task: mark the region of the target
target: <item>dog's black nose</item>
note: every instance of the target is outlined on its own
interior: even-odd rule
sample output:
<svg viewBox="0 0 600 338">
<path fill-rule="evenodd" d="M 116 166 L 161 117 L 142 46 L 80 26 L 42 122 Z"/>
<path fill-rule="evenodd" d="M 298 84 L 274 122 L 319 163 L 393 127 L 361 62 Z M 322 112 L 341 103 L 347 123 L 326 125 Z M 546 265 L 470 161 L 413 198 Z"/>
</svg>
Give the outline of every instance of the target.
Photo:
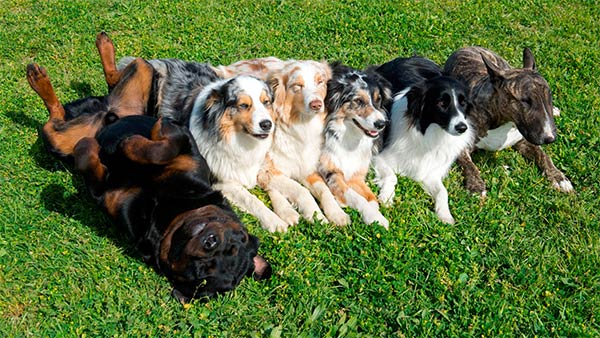
<svg viewBox="0 0 600 338">
<path fill-rule="evenodd" d="M 553 143 L 556 139 L 557 138 L 553 135 L 548 135 L 543 138 L 543 144 L 548 144 Z"/>
<path fill-rule="evenodd" d="M 465 122 L 460 122 L 455 126 L 455 130 L 459 133 L 461 134 L 465 132 L 468 128 L 468 127 Z"/>
<path fill-rule="evenodd" d="M 272 126 L 272 122 L 269 120 L 264 120 L 259 123 L 260 128 L 264 131 L 270 131 L 270 130 Z"/>
<path fill-rule="evenodd" d="M 386 121 L 384 120 L 378 120 L 374 122 L 374 127 L 380 130 L 384 129 L 386 125 Z"/>
</svg>

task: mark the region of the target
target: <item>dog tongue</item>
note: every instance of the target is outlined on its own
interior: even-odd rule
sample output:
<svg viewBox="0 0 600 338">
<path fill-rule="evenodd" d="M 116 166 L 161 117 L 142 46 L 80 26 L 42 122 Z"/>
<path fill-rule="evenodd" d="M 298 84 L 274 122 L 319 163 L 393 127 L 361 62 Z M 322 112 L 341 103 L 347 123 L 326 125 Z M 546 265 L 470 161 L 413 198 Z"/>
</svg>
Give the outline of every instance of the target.
<svg viewBox="0 0 600 338">
<path fill-rule="evenodd" d="M 369 135 L 374 137 L 378 135 L 378 131 L 374 131 L 370 130 L 372 131 L 368 131 Z"/>
</svg>

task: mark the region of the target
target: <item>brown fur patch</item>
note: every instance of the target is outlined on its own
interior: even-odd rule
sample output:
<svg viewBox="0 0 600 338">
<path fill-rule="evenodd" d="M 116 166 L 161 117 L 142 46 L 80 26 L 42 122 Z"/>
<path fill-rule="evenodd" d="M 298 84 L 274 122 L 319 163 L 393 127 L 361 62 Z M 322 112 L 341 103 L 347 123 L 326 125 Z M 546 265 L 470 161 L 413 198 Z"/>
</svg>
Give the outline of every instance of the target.
<svg viewBox="0 0 600 338">
<path fill-rule="evenodd" d="M 117 69 L 115 59 L 115 51 L 114 46 L 111 40 L 105 32 L 101 32 L 97 34 L 96 41 L 96 46 L 98 50 L 103 68 L 105 79 L 110 90 L 117 84 L 121 77 L 121 73 Z"/>
<path fill-rule="evenodd" d="M 103 118 L 104 114 L 99 114 L 97 115 L 83 115 L 66 122 L 62 120 L 52 119 L 45 124 L 42 130 L 52 147 L 63 155 L 72 155 L 75 145 L 82 139 L 88 137 L 94 137 L 103 124 Z"/>
<path fill-rule="evenodd" d="M 344 204 L 346 203 L 345 194 L 349 188 L 345 180 L 344 175 L 341 170 L 334 165 L 326 156 L 321 156 L 320 163 L 320 171 L 328 185 L 332 193 L 340 203 Z"/>
<path fill-rule="evenodd" d="M 135 58 L 122 72 L 123 76 L 134 71 L 134 75 L 126 81 L 119 82 L 114 88 L 108 98 L 109 106 L 110 110 L 114 112 L 120 117 L 132 115 L 143 115 L 146 111 L 149 98 L 151 94 L 153 75 L 153 69 L 151 65 L 141 58 Z"/>
<path fill-rule="evenodd" d="M 138 187 L 133 188 L 126 188 L 108 191 L 104 194 L 104 199 L 103 203 L 106 210 L 108 214 L 112 217 L 117 217 L 119 211 L 126 200 L 133 198 L 142 190 Z"/>
<path fill-rule="evenodd" d="M 377 201 L 377 198 L 365 181 L 366 177 L 366 172 L 359 172 L 354 175 L 349 179 L 347 180 L 348 186 L 364 197 L 369 202 L 373 201 Z"/>
</svg>

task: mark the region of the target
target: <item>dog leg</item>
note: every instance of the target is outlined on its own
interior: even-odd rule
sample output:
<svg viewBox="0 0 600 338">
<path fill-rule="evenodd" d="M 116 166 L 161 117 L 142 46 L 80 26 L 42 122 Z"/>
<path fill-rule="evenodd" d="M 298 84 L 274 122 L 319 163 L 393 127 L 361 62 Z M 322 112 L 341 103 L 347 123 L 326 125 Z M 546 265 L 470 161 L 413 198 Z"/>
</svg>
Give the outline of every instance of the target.
<svg viewBox="0 0 600 338">
<path fill-rule="evenodd" d="M 473 162 L 470 155 L 470 150 L 466 149 L 459 155 L 456 161 L 461 168 L 463 172 L 465 187 L 470 191 L 478 194 L 482 197 L 486 197 L 486 188 L 485 183 L 481 177 L 480 172 L 476 166 Z"/>
<path fill-rule="evenodd" d="M 444 222 L 450 224 L 454 224 L 455 221 L 449 209 L 448 200 L 448 195 L 447 190 L 442 182 L 441 178 L 432 178 L 431 180 L 423 181 L 422 183 L 423 187 L 428 194 L 434 198 L 435 204 L 435 211 L 438 217 Z"/>
<path fill-rule="evenodd" d="M 315 218 L 321 221 L 326 221 L 325 217 L 321 211 L 317 203 L 309 191 L 299 183 L 283 175 L 277 175 L 272 178 L 270 185 L 297 206 L 305 219 L 312 222 Z"/>
<path fill-rule="evenodd" d="M 213 189 L 220 190 L 227 199 L 244 211 L 257 217 L 263 228 L 272 232 L 278 231 L 285 232 L 287 229 L 287 224 L 261 201 L 241 185 L 236 182 L 228 181 L 226 182 L 220 182 L 213 185 Z"/>
<path fill-rule="evenodd" d="M 73 149 L 74 163 L 74 167 L 80 172 L 81 172 L 92 195 L 96 198 L 100 198 L 106 189 L 104 185 L 107 169 L 101 162 L 99 156 L 100 147 L 95 138 L 87 137 L 80 140 Z"/>
<path fill-rule="evenodd" d="M 375 157 L 373 163 L 373 167 L 375 171 L 375 177 L 374 182 L 379 186 L 380 190 L 378 198 L 381 203 L 387 206 L 391 205 L 395 196 L 395 187 L 397 183 L 397 177 L 395 173 L 390 166 L 387 165 L 384 160 L 378 157 Z"/>
<path fill-rule="evenodd" d="M 334 224 L 340 226 L 344 226 L 350 223 L 350 218 L 339 205 L 331 191 L 319 173 L 314 173 L 306 178 L 304 185 L 309 188 L 311 194 L 318 199 L 328 220 Z"/>
<path fill-rule="evenodd" d="M 292 226 L 297 224 L 299 220 L 300 216 L 293 207 L 288 201 L 285 196 L 275 189 L 268 190 L 268 192 L 274 212 L 289 226 Z"/>
<path fill-rule="evenodd" d="M 344 197 L 346 201 L 347 205 L 359 211 L 365 224 L 372 224 L 377 222 L 382 226 L 387 229 L 389 228 L 389 223 L 387 219 L 383 216 L 376 205 L 366 200 L 362 195 L 351 188 L 348 188 L 344 193 Z"/>
<path fill-rule="evenodd" d="M 147 107 L 152 93 L 152 84 L 154 75 L 152 66 L 146 61 L 140 58 L 136 58 L 122 70 L 120 80 L 112 89 L 107 99 L 108 100 L 109 110 L 113 112 L 120 117 L 132 115 L 149 115 L 148 110 L 154 107 Z"/>
<path fill-rule="evenodd" d="M 160 118 L 155 124 L 151 133 L 151 139 L 138 135 L 134 135 L 124 140 L 121 146 L 124 154 L 133 161 L 142 164 L 150 164 L 163 165 L 169 163 L 180 154 L 182 147 L 190 143 L 185 133 L 165 118 Z"/>
<path fill-rule="evenodd" d="M 569 180 L 560 170 L 556 168 L 549 156 L 545 153 L 541 147 L 533 144 L 525 140 L 522 140 L 513 146 L 519 153 L 529 160 L 533 160 L 537 166 L 552 184 L 553 187 L 562 192 L 569 193 L 574 191 L 572 184 Z"/>
<path fill-rule="evenodd" d="M 101 62 L 103 67 L 104 74 L 106 82 L 110 92 L 119 81 L 121 77 L 121 72 L 118 71 L 115 60 L 115 51 L 113 43 L 105 32 L 101 32 L 97 34 L 96 41 L 96 46 L 100 55 Z"/>
<path fill-rule="evenodd" d="M 368 225 L 376 221 L 387 229 L 389 227 L 389 223 L 381 213 L 379 209 L 377 198 L 365 181 L 365 175 L 360 174 L 360 175 L 357 174 L 351 178 L 348 182 L 348 186 L 350 191 L 354 191 L 360 195 L 367 203 L 369 207 L 364 209 L 361 213 L 363 215 L 363 219 Z M 361 199 L 357 204 L 361 207 L 364 203 Z M 356 208 L 360 210 L 359 207 Z"/>
<path fill-rule="evenodd" d="M 46 70 L 42 67 L 36 64 L 29 64 L 27 67 L 27 79 L 31 87 L 40 97 L 43 101 L 50 115 L 49 120 L 64 121 L 65 116 L 65 112 L 64 108 L 58 99 L 56 95 Z"/>
</svg>

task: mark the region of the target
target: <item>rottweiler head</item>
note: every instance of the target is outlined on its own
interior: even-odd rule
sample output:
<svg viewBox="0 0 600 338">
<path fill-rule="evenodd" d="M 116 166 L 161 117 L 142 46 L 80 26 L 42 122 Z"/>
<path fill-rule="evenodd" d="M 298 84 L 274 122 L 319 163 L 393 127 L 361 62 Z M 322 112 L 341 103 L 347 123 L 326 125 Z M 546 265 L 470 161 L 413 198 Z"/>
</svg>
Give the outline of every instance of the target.
<svg viewBox="0 0 600 338">
<path fill-rule="evenodd" d="M 257 255 L 259 243 L 257 237 L 250 235 L 234 214 L 229 210 L 223 209 L 215 205 L 209 205 L 182 213 L 172 221 L 161 240 L 159 256 L 159 265 L 174 287 L 172 294 L 182 302 L 186 302 L 193 298 L 211 296 L 228 291 L 236 287 L 245 275 L 252 275 L 258 280 L 269 278 L 271 271 L 270 265 L 261 257 Z"/>
</svg>

